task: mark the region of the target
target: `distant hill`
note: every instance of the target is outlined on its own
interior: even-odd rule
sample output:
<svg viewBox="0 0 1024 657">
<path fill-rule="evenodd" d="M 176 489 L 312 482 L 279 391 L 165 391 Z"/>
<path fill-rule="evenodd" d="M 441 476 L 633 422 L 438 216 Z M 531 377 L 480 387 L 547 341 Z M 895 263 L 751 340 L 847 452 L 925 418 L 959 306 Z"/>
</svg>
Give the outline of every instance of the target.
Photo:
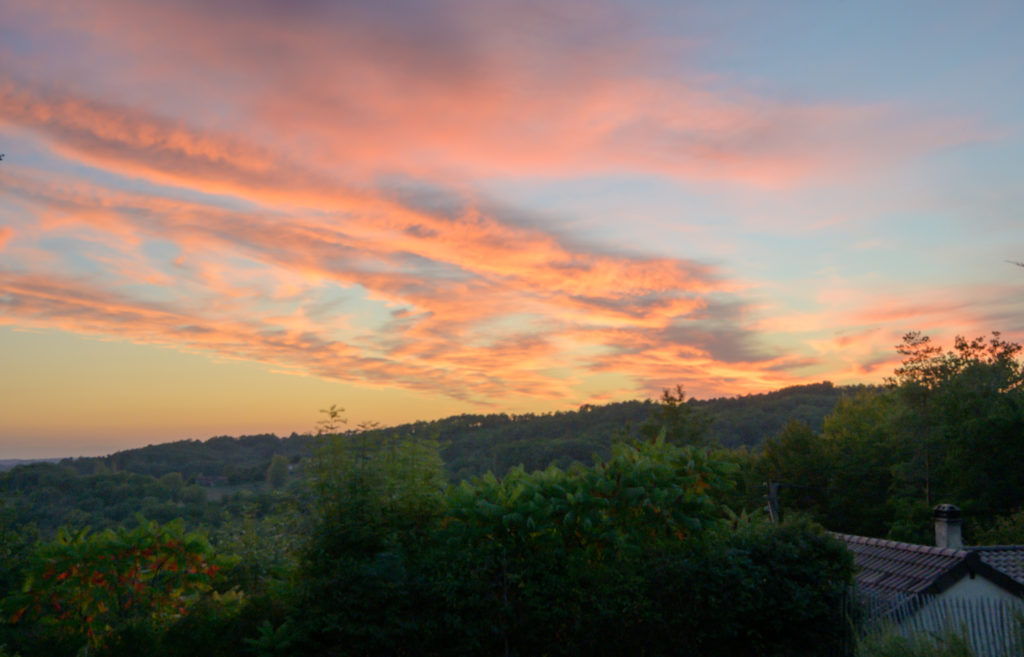
<svg viewBox="0 0 1024 657">
<path fill-rule="evenodd" d="M 875 387 L 862 385 L 836 387 L 830 381 L 813 384 L 787 387 L 773 392 L 729 398 L 720 398 L 695 402 L 698 406 L 704 408 L 712 417 L 710 433 L 717 442 L 725 447 L 758 446 L 767 438 L 777 434 L 791 419 L 807 423 L 814 432 L 822 432 L 824 418 L 831 413 L 842 396 L 854 394 Z"/>
<path fill-rule="evenodd" d="M 225 476 L 233 483 L 261 480 L 273 455 L 282 454 L 294 461 L 310 454 L 314 440 L 313 436 L 294 434 L 287 438 L 279 438 L 274 433 L 240 437 L 220 436 L 204 440 L 183 440 L 121 451 L 105 457 L 84 457 L 64 460 L 61 464 L 69 466 L 81 474 L 115 471 L 149 475 L 157 477 L 177 471 L 187 480 L 200 476 Z"/>
<path fill-rule="evenodd" d="M 49 463 L 57 463 L 62 460 L 59 458 L 49 458 L 47 459 L 0 459 L 0 472 L 12 469 L 12 468 L 23 465 L 28 465 L 34 463 L 46 462 Z"/>
<path fill-rule="evenodd" d="M 636 429 L 650 418 L 657 403 L 649 400 L 583 406 L 576 410 L 541 414 L 510 414 L 460 415 L 428 422 L 422 421 L 378 430 L 391 434 L 428 436 L 440 440 L 451 479 L 458 480 L 491 471 L 500 474 L 521 463 L 528 470 L 544 468 L 553 462 L 564 467 L 574 461 L 589 463 L 594 455 L 605 456 L 616 438 L 636 436 Z M 187 479 L 199 476 L 225 476 L 233 483 L 261 480 L 272 456 L 282 453 L 294 462 L 310 454 L 316 441 L 313 436 L 294 434 L 286 438 L 265 434 L 239 437 L 221 436 L 202 441 L 187 440 L 122 451 L 106 457 L 67 459 L 63 463 L 84 474 L 113 470 L 158 476 L 177 471 Z M 814 431 L 821 431 L 825 416 L 832 411 L 840 397 L 862 387 L 838 387 L 826 382 L 741 397 L 686 401 L 710 418 L 709 433 L 718 444 L 727 447 L 758 447 L 766 438 L 776 434 L 792 419 L 806 422 Z"/>
</svg>

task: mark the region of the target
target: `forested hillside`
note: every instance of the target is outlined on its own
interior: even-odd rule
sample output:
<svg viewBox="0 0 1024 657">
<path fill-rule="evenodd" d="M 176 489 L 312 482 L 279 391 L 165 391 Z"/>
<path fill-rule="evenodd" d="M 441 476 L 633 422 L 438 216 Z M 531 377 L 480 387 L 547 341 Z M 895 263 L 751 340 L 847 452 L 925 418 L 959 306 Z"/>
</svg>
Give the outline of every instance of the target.
<svg viewBox="0 0 1024 657">
<path fill-rule="evenodd" d="M 650 422 L 658 402 L 647 400 L 583 406 L 577 410 L 542 414 L 520 414 L 459 415 L 435 421 L 410 423 L 373 431 L 396 435 L 425 436 L 439 440 L 450 480 L 456 481 L 488 472 L 500 474 L 520 464 L 529 471 L 544 468 L 553 463 L 563 467 L 573 462 L 590 463 L 594 456 L 607 457 L 614 440 L 639 436 L 641 427 Z M 226 477 L 231 484 L 261 481 L 272 456 L 280 453 L 293 462 L 312 453 L 315 436 L 295 434 L 283 439 L 271 434 L 237 437 L 220 436 L 203 441 L 187 440 L 121 451 L 106 457 L 69 459 L 63 462 L 82 474 L 122 471 L 157 476 L 178 472 L 188 480 L 201 475 Z M 711 443 L 726 447 L 759 446 L 765 439 L 778 433 L 790 420 L 799 420 L 820 431 L 825 418 L 844 394 L 852 394 L 863 387 L 838 387 L 827 382 L 791 387 L 773 392 L 740 397 L 685 401 L 705 423 Z"/>
<path fill-rule="evenodd" d="M 852 560 L 841 543 L 805 521 L 772 526 L 759 517 L 738 518 L 720 501 L 737 483 L 739 464 L 705 449 L 657 440 L 617 444 L 609 458 L 591 466 L 526 472 L 518 467 L 500 479 L 488 476 L 448 486 L 436 442 L 416 437 L 387 438 L 379 434 L 326 437 L 296 488 L 275 494 L 277 504 L 261 513 L 236 513 L 227 526 L 208 534 L 189 531 L 183 522 L 138 522 L 96 533 L 70 527 L 40 541 L 25 527 L 0 524 L 0 582 L 8 593 L 0 602 L 0 644 L 22 655 L 85 654 L 101 656 L 374 655 L 608 655 L 639 654 L 720 657 L 742 654 L 755 644 L 764 656 L 814 657 L 835 652 L 851 632 L 840 605 L 852 576 Z M 772 580 L 779 583 L 748 595 L 751 585 Z"/>
<path fill-rule="evenodd" d="M 228 478 L 233 484 L 261 480 L 268 464 L 275 455 L 283 455 L 290 460 L 310 455 L 314 440 L 313 436 L 294 434 L 286 439 L 270 434 L 240 437 L 220 436 L 204 440 L 183 440 L 121 451 L 105 457 L 91 457 L 63 460 L 63 464 L 82 474 L 124 471 L 158 477 L 175 472 L 188 479 L 202 475 Z"/>
<path fill-rule="evenodd" d="M 948 351 L 919 333 L 908 333 L 897 350 L 905 358 L 885 388 L 867 389 L 843 398 L 819 431 L 796 421 L 766 442 L 760 461 L 763 477 L 782 483 L 782 506 L 807 512 L 834 530 L 870 536 L 882 536 L 914 542 L 931 542 L 930 516 L 936 503 L 956 503 L 964 512 L 965 540 L 972 542 L 1024 543 L 1024 471 L 1019 464 L 1024 449 L 1024 364 L 1020 359 L 1021 345 L 1001 339 L 999 334 L 971 340 L 959 337 Z"/>
<path fill-rule="evenodd" d="M 964 509 L 966 540 L 976 543 L 1024 543 L 1024 370 L 1020 345 L 993 337 L 957 340 L 949 351 L 912 332 L 897 349 L 905 358 L 886 386 L 839 389 L 827 383 L 736 399 L 688 401 L 679 387 L 656 402 L 626 402 L 537 416 L 467 415 L 382 429 L 344 432 L 340 410 L 332 406 L 320 436 L 216 438 L 129 450 L 106 458 L 23 465 L 0 474 L 0 633 L 0 653 L 120 655 L 429 655 L 500 654 L 599 655 L 652 654 L 822 656 L 836 654 L 857 620 L 841 611 L 852 568 L 849 553 L 823 529 L 929 543 L 932 505 L 950 501 Z M 766 482 L 779 483 L 783 523 L 769 523 L 764 510 Z"/>
</svg>

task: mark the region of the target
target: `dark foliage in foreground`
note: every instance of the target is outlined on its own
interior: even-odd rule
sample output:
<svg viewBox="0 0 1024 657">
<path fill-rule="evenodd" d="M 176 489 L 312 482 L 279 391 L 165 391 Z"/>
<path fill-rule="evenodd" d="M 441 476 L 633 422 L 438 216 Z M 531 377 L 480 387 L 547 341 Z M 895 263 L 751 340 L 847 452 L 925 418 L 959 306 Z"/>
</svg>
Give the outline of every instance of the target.
<svg viewBox="0 0 1024 657">
<path fill-rule="evenodd" d="M 312 507 L 284 509 L 259 521 L 263 543 L 246 553 L 243 531 L 227 553 L 218 555 L 206 540 L 175 525 L 140 524 L 134 531 L 67 534 L 40 544 L 18 574 L 29 584 L 2 602 L 6 622 L 0 642 L 24 654 L 71 654 L 86 644 L 95 656 L 264 655 L 666 655 L 699 654 L 824 655 L 848 630 L 839 602 L 851 578 L 851 560 L 840 543 L 808 524 L 773 525 L 732 517 L 717 499 L 735 484 L 738 466 L 704 449 L 656 441 L 618 445 L 609 459 L 593 466 L 527 472 L 520 467 L 501 479 L 490 476 L 447 486 L 436 443 L 414 439 L 382 439 L 364 435 L 326 440 L 311 474 Z M 303 521 L 295 515 L 309 515 L 308 539 L 284 553 L 283 562 L 272 554 Z M 256 569 L 238 569 L 241 552 Z M 780 617 L 791 631 L 777 631 Z"/>
<path fill-rule="evenodd" d="M 437 494 L 442 471 L 425 466 L 423 444 L 405 443 L 364 452 L 341 448 L 320 484 L 322 505 L 307 554 L 296 612 L 288 623 L 288 644 L 312 655 L 439 655 L 488 654 L 573 656 L 590 655 L 825 655 L 840 645 L 848 629 L 840 604 L 853 572 L 846 548 L 818 528 L 799 523 L 779 527 L 753 521 L 731 521 L 715 497 L 732 487 L 738 468 L 705 450 L 656 442 L 617 446 L 609 459 L 595 466 L 535 471 L 515 470 L 502 479 L 482 477 Z"/>
<path fill-rule="evenodd" d="M 898 349 L 906 358 L 887 387 L 849 390 L 819 426 L 806 421 L 791 402 L 836 393 L 829 384 L 766 396 L 793 416 L 758 450 L 717 448 L 710 405 L 684 399 L 681 388 L 667 392 L 659 404 L 634 402 L 537 417 L 467 416 L 395 429 L 355 432 L 327 437 L 289 473 L 284 453 L 266 460 L 252 480 L 267 484 L 209 502 L 206 490 L 176 471 L 156 476 L 111 471 L 106 461 L 95 461 L 81 474 L 67 464 L 35 464 L 0 473 L 0 655 L 75 654 L 87 646 L 94 657 L 208 655 L 565 655 L 751 655 L 813 657 L 837 654 L 851 628 L 839 604 L 852 575 L 848 552 L 806 516 L 833 530 L 928 542 L 930 505 L 953 500 L 965 510 L 968 540 L 1024 543 L 1024 471 L 1015 465 L 1024 446 L 1024 371 L 1020 346 L 999 339 L 958 340 L 948 352 L 912 332 Z M 519 430 L 545 421 L 555 436 L 578 434 L 581 446 L 607 440 L 600 432 L 586 432 L 633 407 L 646 413 L 624 423 L 595 464 L 586 467 L 559 442 L 518 435 Z M 783 525 L 768 524 L 759 510 L 766 481 L 782 482 Z M 487 473 L 453 485 L 443 454 L 463 459 L 456 472 L 473 472 L 489 458 L 503 477 Z M 471 447 L 472 436 L 508 436 L 508 451 Z M 501 470 L 512 453 L 526 466 Z M 225 439 L 217 444 L 239 449 L 246 440 Z M 156 523 L 126 515 L 142 508 Z M 287 443 L 259 438 L 252 446 Z"/>
</svg>

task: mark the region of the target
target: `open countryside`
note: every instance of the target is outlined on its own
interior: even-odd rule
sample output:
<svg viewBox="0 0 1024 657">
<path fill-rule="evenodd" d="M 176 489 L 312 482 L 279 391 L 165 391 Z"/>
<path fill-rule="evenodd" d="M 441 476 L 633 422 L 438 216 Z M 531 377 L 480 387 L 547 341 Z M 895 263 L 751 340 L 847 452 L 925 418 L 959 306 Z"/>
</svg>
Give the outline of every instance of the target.
<svg viewBox="0 0 1024 657">
<path fill-rule="evenodd" d="M 401 0 L 391 3 L 194 0 L 0 1 L 0 657 L 375 656 L 1015 657 L 1024 653 L 1024 229 L 1020 214 L 1024 161 L 1022 7 L 1009 2 L 760 3 Z"/>
</svg>

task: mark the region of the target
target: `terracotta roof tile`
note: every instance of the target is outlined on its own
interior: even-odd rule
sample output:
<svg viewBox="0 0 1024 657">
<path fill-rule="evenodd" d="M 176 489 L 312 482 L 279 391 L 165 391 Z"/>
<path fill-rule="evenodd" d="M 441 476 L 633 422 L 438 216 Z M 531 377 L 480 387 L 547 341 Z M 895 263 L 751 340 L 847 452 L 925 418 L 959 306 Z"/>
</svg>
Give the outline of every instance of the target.
<svg viewBox="0 0 1024 657">
<path fill-rule="evenodd" d="M 1008 545 L 1006 546 L 984 546 L 970 547 L 965 549 L 977 553 L 983 562 L 1004 573 L 1024 585 L 1024 545 Z"/>
<path fill-rule="evenodd" d="M 969 558 L 971 552 L 844 534 L 834 534 L 844 542 L 853 555 L 856 569 L 855 580 L 862 590 L 886 596 L 892 595 L 903 596 L 924 593 L 946 574 Z"/>
<path fill-rule="evenodd" d="M 923 596 L 939 595 L 964 577 L 979 575 L 1014 595 L 1024 596 L 1024 546 L 971 547 L 960 550 L 905 543 L 882 539 L 835 533 L 835 537 L 844 542 L 853 555 L 856 571 L 854 576 L 860 599 L 868 618 L 887 617 L 911 606 Z"/>
</svg>

